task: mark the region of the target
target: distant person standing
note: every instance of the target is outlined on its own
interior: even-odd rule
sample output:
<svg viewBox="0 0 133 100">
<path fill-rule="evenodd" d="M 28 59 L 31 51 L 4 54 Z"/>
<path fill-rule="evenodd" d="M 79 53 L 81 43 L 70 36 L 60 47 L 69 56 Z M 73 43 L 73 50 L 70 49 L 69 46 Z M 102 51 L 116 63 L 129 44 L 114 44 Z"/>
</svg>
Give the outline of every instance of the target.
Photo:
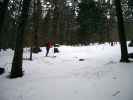
<svg viewBox="0 0 133 100">
<path fill-rule="evenodd" d="M 46 44 L 46 55 L 44 56 L 48 56 L 49 51 L 51 47 L 51 42 L 49 40 Z"/>
</svg>

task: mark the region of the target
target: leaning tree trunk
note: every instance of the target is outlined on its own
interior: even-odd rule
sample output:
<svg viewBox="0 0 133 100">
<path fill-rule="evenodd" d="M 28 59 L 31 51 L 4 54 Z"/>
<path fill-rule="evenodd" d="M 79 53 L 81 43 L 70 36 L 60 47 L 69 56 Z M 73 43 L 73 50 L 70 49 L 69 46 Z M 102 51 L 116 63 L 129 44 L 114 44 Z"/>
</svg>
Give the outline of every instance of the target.
<svg viewBox="0 0 133 100">
<path fill-rule="evenodd" d="M 121 58 L 120 62 L 129 62 L 128 57 L 127 46 L 126 41 L 126 37 L 124 27 L 123 20 L 122 11 L 121 7 L 120 0 L 115 0 L 116 10 L 117 17 L 118 21 L 118 25 L 119 37 L 121 49 Z"/>
<path fill-rule="evenodd" d="M 30 3 L 31 0 L 24 0 L 23 3 L 22 7 L 22 11 L 19 21 L 20 19 L 18 28 L 17 32 L 18 34 L 17 35 L 16 44 L 14 56 L 12 64 L 12 67 L 10 76 L 11 78 L 22 77 L 23 76 L 22 65 L 23 50 L 23 38 L 24 30 L 26 25 L 28 14 Z"/>
</svg>

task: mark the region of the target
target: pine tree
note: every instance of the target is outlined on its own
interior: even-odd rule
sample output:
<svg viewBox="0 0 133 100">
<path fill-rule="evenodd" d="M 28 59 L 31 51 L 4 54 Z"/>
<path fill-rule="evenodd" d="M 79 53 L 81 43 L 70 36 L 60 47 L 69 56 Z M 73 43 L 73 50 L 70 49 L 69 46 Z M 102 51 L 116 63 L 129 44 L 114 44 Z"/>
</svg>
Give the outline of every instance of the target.
<svg viewBox="0 0 133 100">
<path fill-rule="evenodd" d="M 102 9 L 101 9 L 97 3 L 93 0 L 82 0 L 82 1 L 79 5 L 79 16 L 78 16 L 80 27 L 80 32 L 79 36 L 81 40 L 87 40 L 87 41 L 91 39 L 91 35 L 94 33 L 101 33 L 103 29 L 104 24 L 103 20 L 104 22 L 104 17 Z"/>
</svg>

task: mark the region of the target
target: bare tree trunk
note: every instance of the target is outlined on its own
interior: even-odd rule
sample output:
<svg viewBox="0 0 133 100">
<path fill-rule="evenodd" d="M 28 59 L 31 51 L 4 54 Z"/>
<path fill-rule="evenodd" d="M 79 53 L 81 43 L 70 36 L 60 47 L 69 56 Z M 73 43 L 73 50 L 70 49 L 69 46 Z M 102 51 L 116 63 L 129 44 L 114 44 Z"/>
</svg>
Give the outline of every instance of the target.
<svg viewBox="0 0 133 100">
<path fill-rule="evenodd" d="M 5 19 L 5 14 L 7 10 L 8 6 L 9 0 L 4 0 L 4 2 L 2 4 L 0 11 L 0 32 L 1 34 L 1 30 Z"/>
<path fill-rule="evenodd" d="M 54 42 L 55 40 L 55 36 L 53 34 L 53 13 L 51 8 L 49 11 L 50 15 L 49 13 L 50 16 L 48 17 L 50 17 L 48 21 L 49 25 L 48 23 L 49 26 L 48 31 L 48 36 L 47 37 L 49 38 L 46 38 L 51 40 L 51 38 Z"/>
<path fill-rule="evenodd" d="M 32 60 L 32 47 L 31 45 L 30 52 L 30 60 Z"/>
<path fill-rule="evenodd" d="M 1 3 L 0 12 L 0 37 L 2 37 L 2 30 L 5 19 L 5 15 L 7 11 L 9 0 L 4 0 L 2 4 Z M 0 38 L 0 49 L 2 45 L 1 43 L 2 43 L 1 39 Z"/>
<path fill-rule="evenodd" d="M 119 33 L 119 37 L 121 49 L 121 58 L 120 62 L 129 62 L 128 57 L 127 46 L 126 41 L 126 37 L 124 27 L 123 20 L 122 11 L 121 7 L 120 0 L 115 0 L 116 10 L 117 17 L 118 21 L 118 27 Z"/>
<path fill-rule="evenodd" d="M 60 39 L 61 33 L 61 28 L 62 16 L 64 4 L 64 0 L 54 0 L 53 3 L 54 7 L 55 5 L 54 12 L 53 25 L 54 38 L 56 39 L 54 39 L 57 43 Z"/>
<path fill-rule="evenodd" d="M 40 19 L 40 9 L 41 11 L 40 6 L 40 0 L 34 0 L 34 13 L 33 17 L 34 23 L 33 21 L 34 27 L 33 25 L 34 29 L 34 45 L 33 52 L 36 53 L 40 52 L 41 50 L 39 46 L 38 39 L 39 41 L 38 36 L 38 30 L 39 26 L 40 22 L 39 24 L 40 20 L 39 17 Z"/>
<path fill-rule="evenodd" d="M 23 3 L 22 8 L 22 12 L 20 18 L 19 24 L 17 32 L 18 34 L 17 33 L 16 45 L 15 49 L 14 56 L 12 64 L 11 75 L 10 73 L 10 78 L 22 77 L 23 75 L 22 64 L 23 50 L 23 37 L 24 31 L 26 24 L 28 16 L 28 14 L 30 3 L 31 0 L 24 0 Z"/>
</svg>

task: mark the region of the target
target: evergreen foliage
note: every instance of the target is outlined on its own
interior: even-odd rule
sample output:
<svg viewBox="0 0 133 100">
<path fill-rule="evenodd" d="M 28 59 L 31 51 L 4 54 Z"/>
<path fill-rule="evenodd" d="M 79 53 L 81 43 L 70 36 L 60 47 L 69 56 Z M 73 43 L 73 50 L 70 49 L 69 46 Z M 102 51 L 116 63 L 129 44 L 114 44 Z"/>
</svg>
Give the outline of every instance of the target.
<svg viewBox="0 0 133 100">
<path fill-rule="evenodd" d="M 82 0 L 80 4 L 79 5 L 79 14 L 78 18 L 80 26 L 80 37 L 84 37 L 82 39 L 86 40 L 89 39 L 93 38 L 90 36 L 93 35 L 95 33 L 99 33 L 99 34 L 103 33 L 105 24 L 105 16 L 103 12 L 103 9 L 100 7 L 98 3 L 93 0 Z"/>
</svg>

